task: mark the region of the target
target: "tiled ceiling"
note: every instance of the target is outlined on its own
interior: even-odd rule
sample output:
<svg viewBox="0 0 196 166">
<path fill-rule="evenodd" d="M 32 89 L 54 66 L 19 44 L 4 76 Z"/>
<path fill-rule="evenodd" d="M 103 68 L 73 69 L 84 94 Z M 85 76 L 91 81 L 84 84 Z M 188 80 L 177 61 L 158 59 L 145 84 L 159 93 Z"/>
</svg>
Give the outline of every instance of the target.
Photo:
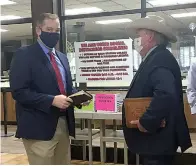
<svg viewBox="0 0 196 166">
<path fill-rule="evenodd" d="M 22 17 L 31 17 L 31 0 L 12 0 L 17 3 L 12 5 L 7 5 L 1 6 L 1 15 L 16 15 Z"/>
<path fill-rule="evenodd" d="M 115 11 L 124 10 L 137 9 L 141 7 L 141 0 L 65 0 L 65 8 L 68 9 L 78 8 L 91 7 L 97 7 L 102 9 L 105 11 Z M 1 14 L 4 15 L 12 14 L 21 16 L 22 17 L 31 17 L 31 0 L 11 0 L 17 3 L 13 5 L 6 5 L 2 7 L 1 8 Z M 147 1 L 147 7 L 153 7 L 149 2 L 153 0 L 148 0 Z M 190 1 L 195 2 L 193 0 Z"/>
<path fill-rule="evenodd" d="M 12 40 L 16 40 L 27 39 L 31 39 L 32 37 L 32 32 L 31 23 L 27 23 L 29 24 L 20 24 L 6 25 L 2 25 L 1 28 L 4 29 L 9 30 L 6 32 L 1 33 L 1 39 L 3 43 L 3 41 Z"/>
<path fill-rule="evenodd" d="M 87 7 L 98 7 L 104 10 L 105 11 L 113 11 L 126 10 L 140 8 L 141 6 L 141 0 L 65 0 L 66 9 L 78 8 Z"/>
<path fill-rule="evenodd" d="M 69 28 L 77 22 L 85 22 L 85 30 L 87 35 L 96 35 L 103 34 L 106 36 L 110 36 L 120 34 L 124 34 L 121 36 L 126 36 L 126 27 L 128 24 L 111 25 L 107 26 L 103 25 L 96 25 L 95 22 L 97 20 L 103 20 L 121 18 L 129 18 L 133 20 L 140 18 L 140 14 L 136 14 L 132 15 L 128 15 L 108 17 L 94 18 L 72 20 L 66 21 Z M 113 11 L 128 10 L 133 9 L 140 8 L 141 5 L 140 0 L 65 0 L 66 9 L 80 8 L 87 7 L 97 7 L 102 9 L 105 11 Z M 196 8 L 192 9 L 188 9 L 160 12 L 152 13 L 148 13 L 148 15 L 158 15 L 162 17 L 167 21 L 168 25 L 175 29 L 183 29 L 187 32 L 191 32 L 188 27 L 191 22 L 196 22 L 196 17 L 174 19 L 174 18 L 169 15 L 176 13 L 196 12 Z M 2 6 L 1 9 L 1 15 L 15 15 L 23 17 L 31 17 L 31 0 L 12 0 L 18 4 Z M 28 37 L 32 36 L 31 24 L 23 24 L 19 25 L 13 25 L 3 26 L 0 28 L 9 30 L 8 32 L 2 33 L 1 39 L 3 40 L 19 39 L 23 37 Z M 147 7 L 153 7 L 149 4 L 147 4 Z"/>
<path fill-rule="evenodd" d="M 140 0 L 65 0 L 65 3 L 66 9 L 80 8 L 89 7 L 97 7 L 102 9 L 105 11 L 111 11 L 128 10 L 133 9 L 140 8 Z M 31 0 L 12 0 L 17 3 L 16 4 L 10 5 L 6 5 L 1 8 L 1 14 L 4 15 L 17 15 L 23 17 L 31 17 Z"/>
</svg>

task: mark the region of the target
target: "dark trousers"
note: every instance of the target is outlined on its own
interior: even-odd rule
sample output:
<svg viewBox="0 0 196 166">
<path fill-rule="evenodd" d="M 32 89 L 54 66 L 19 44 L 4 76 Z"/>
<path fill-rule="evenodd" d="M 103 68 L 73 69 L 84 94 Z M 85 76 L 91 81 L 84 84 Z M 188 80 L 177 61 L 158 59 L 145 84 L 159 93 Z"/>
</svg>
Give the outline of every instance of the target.
<svg viewBox="0 0 196 166">
<path fill-rule="evenodd" d="M 173 164 L 174 156 L 175 155 L 140 155 L 140 164 L 143 165 L 171 165 Z"/>
</svg>

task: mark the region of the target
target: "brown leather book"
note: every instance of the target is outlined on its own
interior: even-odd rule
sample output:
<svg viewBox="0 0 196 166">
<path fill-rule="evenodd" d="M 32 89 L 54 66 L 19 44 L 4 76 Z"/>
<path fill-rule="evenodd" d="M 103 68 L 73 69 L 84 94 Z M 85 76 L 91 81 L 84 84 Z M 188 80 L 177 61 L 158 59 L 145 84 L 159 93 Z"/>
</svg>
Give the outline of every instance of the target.
<svg viewBox="0 0 196 166">
<path fill-rule="evenodd" d="M 125 113 L 126 121 L 126 126 L 129 128 L 137 128 L 137 126 L 135 125 L 130 124 L 131 121 L 139 120 L 140 117 L 144 114 L 146 110 L 149 106 L 152 99 L 153 98 L 148 97 L 146 98 L 128 98 L 124 100 Z"/>
</svg>

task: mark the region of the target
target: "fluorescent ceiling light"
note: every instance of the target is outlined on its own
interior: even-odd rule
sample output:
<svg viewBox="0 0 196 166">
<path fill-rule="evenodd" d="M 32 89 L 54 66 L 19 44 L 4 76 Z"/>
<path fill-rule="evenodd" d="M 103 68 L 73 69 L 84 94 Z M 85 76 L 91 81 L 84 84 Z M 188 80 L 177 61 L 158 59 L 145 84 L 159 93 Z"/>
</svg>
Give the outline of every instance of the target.
<svg viewBox="0 0 196 166">
<path fill-rule="evenodd" d="M 175 18 L 179 18 L 188 17 L 192 17 L 196 16 L 196 12 L 191 12 L 187 13 L 189 12 L 185 13 L 173 14 L 171 16 Z"/>
<path fill-rule="evenodd" d="M 182 4 L 195 3 L 196 1 L 196 0 L 152 0 L 148 1 L 151 5 L 156 6 L 164 6 L 175 5 Z"/>
<path fill-rule="evenodd" d="M 96 24 L 116 24 L 123 23 L 132 22 L 132 20 L 130 19 L 115 19 L 113 20 L 108 20 L 96 21 Z"/>
<path fill-rule="evenodd" d="M 1 29 L 0 28 L 0 32 L 7 32 L 9 30 Z"/>
<path fill-rule="evenodd" d="M 16 2 L 8 0 L 0 0 L 0 6 L 5 5 L 9 5 L 16 4 Z"/>
<path fill-rule="evenodd" d="M 2 16 L 1 14 L 0 18 L 1 22 L 3 20 L 10 20 L 22 18 L 20 16 L 10 15 Z"/>
<path fill-rule="evenodd" d="M 98 13 L 103 12 L 103 10 L 99 8 L 95 7 L 89 7 L 91 8 L 86 7 L 88 8 L 81 8 L 69 9 L 65 10 L 65 15 L 78 15 L 83 14 Z"/>
</svg>

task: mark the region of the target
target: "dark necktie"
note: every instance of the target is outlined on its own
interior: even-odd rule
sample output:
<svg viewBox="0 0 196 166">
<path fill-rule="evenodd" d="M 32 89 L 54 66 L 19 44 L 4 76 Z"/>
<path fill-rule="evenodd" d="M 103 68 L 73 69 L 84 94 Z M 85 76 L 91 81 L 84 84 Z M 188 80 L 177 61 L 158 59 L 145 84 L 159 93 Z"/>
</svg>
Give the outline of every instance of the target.
<svg viewBox="0 0 196 166">
<path fill-rule="evenodd" d="M 58 67 L 57 63 L 55 59 L 55 56 L 53 52 L 49 52 L 48 55 L 49 53 L 51 63 L 55 72 L 59 88 L 61 94 L 66 95 L 66 94 L 62 78 L 62 76 Z"/>
</svg>

